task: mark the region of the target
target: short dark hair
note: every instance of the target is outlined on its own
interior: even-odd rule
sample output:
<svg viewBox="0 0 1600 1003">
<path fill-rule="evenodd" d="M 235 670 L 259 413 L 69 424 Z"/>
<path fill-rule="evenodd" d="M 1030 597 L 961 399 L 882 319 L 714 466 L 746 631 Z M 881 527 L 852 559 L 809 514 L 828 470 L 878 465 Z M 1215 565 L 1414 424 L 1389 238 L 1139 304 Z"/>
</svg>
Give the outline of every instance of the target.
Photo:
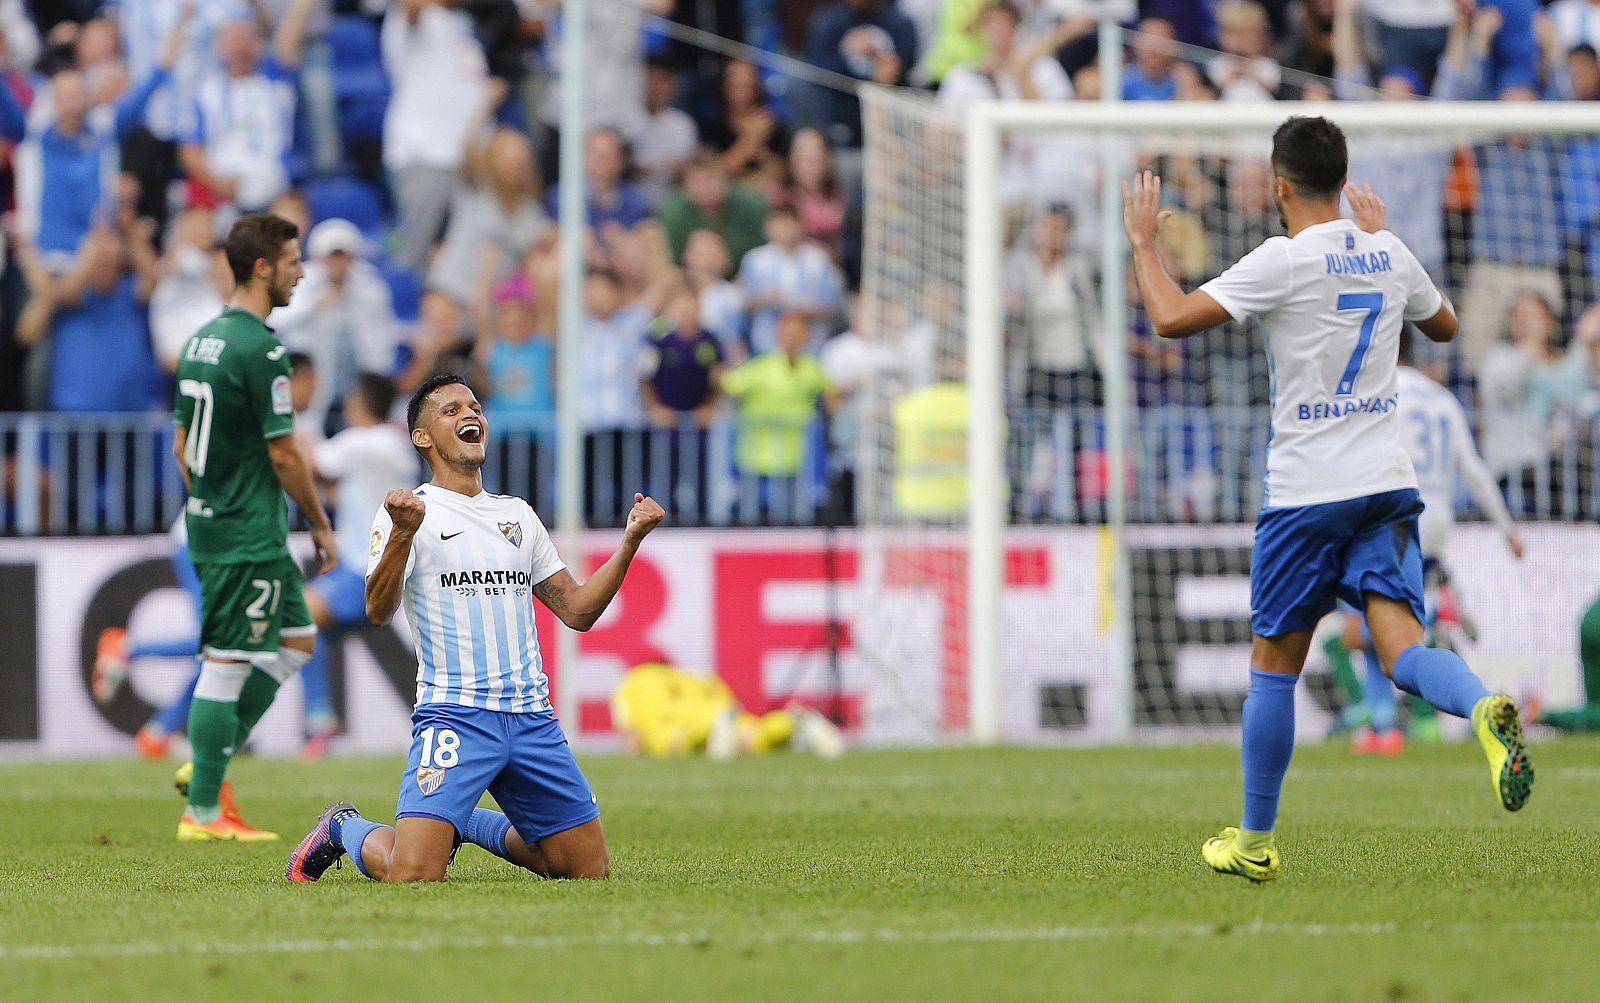
<svg viewBox="0 0 1600 1003">
<path fill-rule="evenodd" d="M 428 398 L 435 392 L 444 387 L 457 384 L 470 387 L 464 378 L 452 372 L 442 372 L 429 377 L 418 387 L 409 400 L 407 411 L 407 421 L 408 431 L 414 431 L 419 427 L 418 420 Z"/>
<path fill-rule="evenodd" d="M 396 388 L 392 380 L 381 374 L 363 371 L 357 375 L 353 390 L 359 396 L 371 415 L 381 421 L 387 418 L 394 404 L 396 396 Z"/>
<path fill-rule="evenodd" d="M 287 357 L 292 373 L 297 373 L 304 370 L 314 369 L 314 360 L 309 354 L 296 351 L 288 353 Z"/>
<path fill-rule="evenodd" d="M 980 15 L 991 13 L 1000 13 L 1009 17 L 1014 24 L 1020 24 L 1022 20 L 1022 14 L 1020 9 L 1017 5 L 1006 0 L 997 0 L 986 5 L 979 11 Z"/>
<path fill-rule="evenodd" d="M 275 265 L 286 243 L 299 237 L 298 227 L 287 219 L 267 213 L 257 213 L 243 216 L 233 224 L 223 246 L 234 280 L 241 285 L 250 281 L 256 260 L 265 260 Z"/>
<path fill-rule="evenodd" d="M 1274 173 L 1285 178 L 1302 198 L 1336 198 L 1348 172 L 1348 150 L 1345 136 L 1339 127 L 1324 117 L 1295 116 L 1286 120 L 1274 133 L 1271 163 Z"/>
<path fill-rule="evenodd" d="M 1584 56 L 1590 59 L 1600 59 L 1595 47 L 1588 43 L 1579 43 L 1571 48 L 1567 54 L 1569 57 L 1580 56 Z"/>
</svg>

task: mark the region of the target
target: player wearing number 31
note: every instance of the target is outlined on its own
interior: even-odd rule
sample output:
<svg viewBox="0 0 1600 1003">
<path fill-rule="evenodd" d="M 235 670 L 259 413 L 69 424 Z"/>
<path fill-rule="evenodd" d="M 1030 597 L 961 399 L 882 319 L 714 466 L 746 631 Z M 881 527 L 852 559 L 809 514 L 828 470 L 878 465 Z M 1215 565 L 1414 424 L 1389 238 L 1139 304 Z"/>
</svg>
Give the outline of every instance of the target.
<svg viewBox="0 0 1600 1003">
<path fill-rule="evenodd" d="M 1252 668 L 1242 719 L 1244 810 L 1241 826 L 1225 828 L 1201 847 L 1204 861 L 1216 871 L 1262 881 L 1277 877 L 1280 864 L 1273 836 L 1281 787 L 1294 747 L 1294 691 L 1316 624 L 1342 598 L 1363 611 L 1382 667 L 1397 686 L 1454 715 L 1468 717 L 1489 761 L 1496 798 L 1509 811 L 1521 809 L 1534 781 L 1515 704 L 1508 696 L 1491 694 L 1456 653 L 1423 647 L 1424 600 L 1418 517 L 1423 508 L 1415 473 L 1398 434 L 1396 361 L 1402 325 L 1409 320 L 1434 342 L 1455 338 L 1456 314 L 1403 243 L 1384 228 L 1385 208 L 1376 194 L 1347 185 L 1348 150 L 1343 132 L 1324 118 L 1293 117 L 1275 132 L 1272 151 L 1273 195 L 1288 235 L 1270 238 L 1217 278 L 1186 294 L 1164 270 L 1155 241 L 1163 219 L 1160 178 L 1145 172 L 1124 185 L 1125 219 L 1138 283 L 1156 333 L 1167 338 L 1187 337 L 1224 322 L 1258 319 L 1274 384 L 1263 509 L 1257 524 L 1251 570 Z M 1341 218 L 1340 191 L 1350 200 L 1355 220 Z"/>
<path fill-rule="evenodd" d="M 412 441 L 432 469 L 432 482 L 412 490 L 391 491 L 372 524 L 366 589 L 367 614 L 374 623 L 388 623 L 403 598 L 418 650 L 418 687 L 410 758 L 401 783 L 394 827 L 369 821 L 345 801 L 329 806 L 291 856 L 285 874 L 292 881 L 315 881 L 346 853 L 368 878 L 396 882 L 442 880 L 456 847 L 464 840 L 547 878 L 601 878 L 610 868 L 597 802 L 551 709 L 531 604 L 535 596 L 569 627 L 582 631 L 593 626 L 615 596 L 642 541 L 665 517 L 659 504 L 637 494 L 618 550 L 581 586 L 568 572 L 533 509 L 522 499 L 485 493 L 482 478 L 489 432 L 481 403 L 459 377 L 441 374 L 421 384 L 409 403 L 408 420 Z M 487 790 L 504 812 L 475 807 Z"/>
</svg>

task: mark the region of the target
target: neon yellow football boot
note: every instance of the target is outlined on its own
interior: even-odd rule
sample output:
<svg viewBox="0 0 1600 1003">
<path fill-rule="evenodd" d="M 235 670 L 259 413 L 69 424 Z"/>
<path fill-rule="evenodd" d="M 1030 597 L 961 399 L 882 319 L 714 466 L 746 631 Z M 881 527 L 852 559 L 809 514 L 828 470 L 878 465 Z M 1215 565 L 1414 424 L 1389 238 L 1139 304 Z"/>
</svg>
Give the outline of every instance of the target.
<svg viewBox="0 0 1600 1003">
<path fill-rule="evenodd" d="M 1535 775 L 1525 745 L 1517 707 L 1512 698 L 1504 694 L 1494 694 L 1479 700 L 1471 712 L 1471 725 L 1489 761 L 1492 785 L 1500 802 L 1506 810 L 1514 812 L 1522 808 L 1530 797 Z"/>
<path fill-rule="evenodd" d="M 1216 872 L 1244 877 L 1256 883 L 1274 880 L 1279 876 L 1280 860 L 1277 848 L 1266 847 L 1261 858 L 1251 858 L 1244 855 L 1236 846 L 1237 827 L 1229 826 L 1222 829 L 1219 834 L 1206 840 L 1202 847 L 1201 854 L 1204 861 Z"/>
</svg>

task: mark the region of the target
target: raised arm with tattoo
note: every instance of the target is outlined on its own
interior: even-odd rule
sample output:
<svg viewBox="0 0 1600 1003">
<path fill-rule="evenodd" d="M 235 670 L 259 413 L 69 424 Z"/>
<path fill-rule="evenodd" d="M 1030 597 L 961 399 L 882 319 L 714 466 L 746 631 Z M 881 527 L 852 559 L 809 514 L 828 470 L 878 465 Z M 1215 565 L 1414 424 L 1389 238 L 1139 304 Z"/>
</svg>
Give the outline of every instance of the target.
<svg viewBox="0 0 1600 1003">
<path fill-rule="evenodd" d="M 579 631 L 587 631 L 597 622 L 619 590 L 628 568 L 642 541 L 664 518 L 664 510 L 656 501 L 636 492 L 634 505 L 629 515 L 622 543 L 611 557 L 580 585 L 565 568 L 535 586 L 534 593 L 566 626 Z"/>
</svg>

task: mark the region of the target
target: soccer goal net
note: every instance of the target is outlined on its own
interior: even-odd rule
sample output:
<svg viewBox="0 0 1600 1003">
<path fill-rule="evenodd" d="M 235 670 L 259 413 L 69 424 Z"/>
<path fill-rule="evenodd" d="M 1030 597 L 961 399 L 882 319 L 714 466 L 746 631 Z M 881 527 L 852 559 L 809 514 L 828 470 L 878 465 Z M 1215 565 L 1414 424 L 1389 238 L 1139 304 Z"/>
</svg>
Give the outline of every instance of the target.
<svg viewBox="0 0 1600 1003">
<path fill-rule="evenodd" d="M 986 103 L 955 117 L 924 95 L 876 89 L 864 95 L 866 224 L 860 325 L 875 359 L 863 398 L 857 476 L 861 588 L 853 640 L 861 665 L 866 720 L 876 736 L 1021 741 L 1161 740 L 1237 724 L 1248 677 L 1250 551 L 1268 444 L 1273 375 L 1253 321 L 1174 343 L 1153 338 L 1128 270 L 1120 186 L 1137 168 L 1158 171 L 1170 211 L 1159 242 L 1169 273 L 1190 290 L 1283 229 L 1272 198 L 1271 133 L 1290 114 L 1327 114 L 1348 134 L 1351 182 L 1371 185 L 1388 205 L 1388 220 L 1459 308 L 1462 332 L 1453 346 L 1418 345 L 1416 366 L 1465 401 L 1480 448 L 1522 528 L 1528 554 L 1517 562 L 1476 498 L 1458 485 L 1442 627 L 1484 675 L 1515 694 L 1579 703 L 1577 624 L 1600 586 L 1596 421 L 1600 411 L 1600 310 L 1592 310 L 1600 271 L 1600 110 L 1575 104 L 1429 103 L 1204 104 Z M 1341 699 L 1315 645 L 1300 696 L 1309 734 L 1335 722 Z M 1406 433 L 1417 464 L 1449 462 L 1446 438 L 1418 425 Z"/>
</svg>

